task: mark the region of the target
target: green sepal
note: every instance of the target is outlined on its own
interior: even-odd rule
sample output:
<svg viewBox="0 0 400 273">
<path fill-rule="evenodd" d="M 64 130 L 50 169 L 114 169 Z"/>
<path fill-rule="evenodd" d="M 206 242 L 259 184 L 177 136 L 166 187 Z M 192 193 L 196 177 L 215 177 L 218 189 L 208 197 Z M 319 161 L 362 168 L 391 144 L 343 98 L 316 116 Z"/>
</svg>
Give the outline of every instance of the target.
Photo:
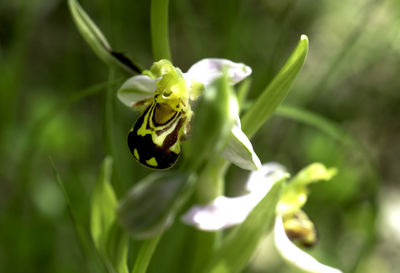
<svg viewBox="0 0 400 273">
<path fill-rule="evenodd" d="M 313 163 L 304 168 L 294 177 L 285 185 L 282 196 L 277 209 L 279 214 L 286 215 L 294 213 L 301 209 L 306 202 L 308 197 L 308 191 L 307 186 L 312 183 L 315 183 L 319 181 L 327 181 L 331 179 L 338 171 L 334 168 L 326 168 L 323 164 L 319 163 Z"/>
<path fill-rule="evenodd" d="M 189 159 L 190 168 L 195 169 L 200 167 L 206 158 L 220 154 L 227 143 L 228 139 L 231 134 L 231 130 L 234 124 L 236 114 L 238 110 L 238 103 L 231 86 L 226 75 L 224 75 L 213 82 L 211 85 L 207 86 L 199 100 L 192 124 L 192 138 L 187 146 L 186 155 Z"/>
<path fill-rule="evenodd" d="M 272 229 L 275 218 L 275 209 L 281 195 L 282 183 L 288 178 L 288 174 L 283 173 L 274 184 L 268 193 L 252 211 L 241 225 L 232 230 L 223 241 L 220 246 L 211 257 L 209 262 L 204 267 L 203 273 L 232 273 L 241 272 L 248 262 L 256 249 L 261 238 Z"/>
<path fill-rule="evenodd" d="M 240 123 L 238 119 L 238 124 L 236 124 L 232 127 L 231 134 L 228 141 L 227 145 L 224 150 L 222 154 L 224 158 L 228 160 L 240 168 L 252 171 L 256 171 L 261 167 L 261 163 L 257 155 L 254 150 L 250 141 L 241 129 Z"/>
<path fill-rule="evenodd" d="M 270 83 L 257 99 L 255 102 L 245 114 L 242 119 L 242 128 L 244 133 L 250 138 L 252 137 L 278 106 L 283 100 L 289 91 L 292 84 L 297 76 L 305 61 L 308 51 L 308 39 L 306 35 L 301 35 L 299 43 L 291 55 L 278 74 L 273 79 Z"/>
<path fill-rule="evenodd" d="M 69 8 L 74 21 L 78 29 L 82 36 L 92 49 L 99 58 L 109 66 L 121 68 L 126 71 L 132 74 L 135 73 L 141 73 L 141 68 L 122 53 L 115 52 L 111 47 L 105 36 L 76 0 L 68 0 Z"/>
<path fill-rule="evenodd" d="M 121 225 L 129 234 L 135 238 L 140 239 L 150 238 L 167 229 L 172 223 L 177 212 L 186 201 L 193 191 L 193 187 L 195 180 L 195 175 L 176 171 L 152 173 L 136 184 L 120 202 L 118 209 L 118 218 Z"/>
</svg>

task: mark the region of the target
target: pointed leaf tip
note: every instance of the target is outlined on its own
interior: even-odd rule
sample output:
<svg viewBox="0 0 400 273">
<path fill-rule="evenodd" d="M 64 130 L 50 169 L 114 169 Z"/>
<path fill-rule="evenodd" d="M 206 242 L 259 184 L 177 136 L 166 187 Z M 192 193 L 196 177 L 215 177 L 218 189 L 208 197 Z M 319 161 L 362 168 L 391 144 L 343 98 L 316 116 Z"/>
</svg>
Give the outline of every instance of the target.
<svg viewBox="0 0 400 273">
<path fill-rule="evenodd" d="M 105 63 L 110 66 L 114 66 L 122 69 L 130 73 L 140 73 L 141 69 L 136 64 L 123 54 L 114 51 L 111 47 L 109 43 L 104 35 L 100 29 L 85 11 L 81 6 L 78 1 L 74 0 L 68 0 L 68 4 L 70 12 L 77 28 L 81 35 L 88 44 L 92 49 L 97 56 Z"/>
<path fill-rule="evenodd" d="M 269 117 L 284 99 L 290 90 L 293 83 L 301 69 L 305 61 L 308 51 L 308 40 L 307 36 L 302 34 L 297 45 L 284 65 L 279 72 L 260 95 L 250 109 L 244 114 L 242 121 L 243 132 L 251 138 Z"/>
<path fill-rule="evenodd" d="M 106 247 L 106 243 L 108 238 L 111 227 L 115 220 L 115 212 L 117 204 L 117 200 L 110 182 L 112 171 L 112 165 L 113 161 L 112 157 L 106 157 L 103 162 L 98 177 L 92 196 L 91 205 L 91 232 L 93 240 L 96 246 L 100 251 L 104 251 Z"/>
</svg>

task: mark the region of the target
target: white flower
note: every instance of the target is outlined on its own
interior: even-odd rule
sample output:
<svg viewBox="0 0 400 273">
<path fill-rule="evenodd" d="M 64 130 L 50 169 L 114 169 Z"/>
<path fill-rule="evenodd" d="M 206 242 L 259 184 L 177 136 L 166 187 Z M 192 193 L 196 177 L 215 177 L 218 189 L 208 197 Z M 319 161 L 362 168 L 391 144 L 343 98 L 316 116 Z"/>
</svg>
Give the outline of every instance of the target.
<svg viewBox="0 0 400 273">
<path fill-rule="evenodd" d="M 203 206 L 194 206 L 186 213 L 182 216 L 182 220 L 187 224 L 205 231 L 217 231 L 242 223 L 253 209 L 263 198 L 271 188 L 275 181 L 279 180 L 286 175 L 285 168 L 281 165 L 277 163 L 268 163 L 263 165 L 258 171 L 251 173 L 245 187 L 250 193 L 237 197 L 230 197 L 220 196 L 208 204 Z M 295 245 L 288 237 L 285 230 L 282 217 L 287 216 L 282 209 L 282 204 L 278 204 L 274 228 L 274 240 L 276 248 L 283 258 L 289 263 L 306 272 L 315 273 L 341 273 L 340 270 L 322 264 L 307 253 Z M 327 174 L 333 173 L 332 169 L 323 171 L 320 164 L 312 164 L 300 172 L 297 176 L 292 179 L 296 186 L 300 184 L 307 184 L 322 177 L 329 178 Z M 284 196 L 280 199 L 287 203 L 288 198 Z M 299 194 L 303 196 L 304 192 L 302 188 Z M 292 207 L 290 207 L 290 213 L 292 213 Z M 291 196 L 294 194 L 289 190 Z M 304 203 L 298 206 L 301 207 Z"/>
<path fill-rule="evenodd" d="M 230 82 L 233 85 L 241 81 L 250 75 L 252 71 L 250 67 L 241 63 L 236 63 L 226 59 L 211 58 L 204 59 L 192 65 L 186 73 L 182 73 L 180 69 L 173 67 L 169 61 L 163 60 L 155 63 L 150 70 L 144 72 L 143 75 L 137 75 L 132 77 L 125 82 L 118 91 L 117 95 L 120 101 L 129 107 L 143 112 L 149 106 L 149 102 L 156 94 L 165 94 L 162 92 L 169 92 L 176 95 L 177 98 L 182 98 L 184 106 L 187 102 L 194 101 L 200 96 L 203 89 L 208 87 L 211 83 L 226 73 Z M 230 140 L 227 145 L 223 153 L 224 158 L 242 168 L 255 171 L 260 168 L 261 164 L 248 138 L 242 131 L 239 116 L 239 109 L 234 107 L 231 114 L 236 121 L 232 129 Z M 168 73 L 173 69 L 176 77 L 171 80 L 163 78 Z M 192 112 L 189 107 L 188 112 Z M 169 90 L 172 86 L 173 90 Z"/>
<path fill-rule="evenodd" d="M 269 191 L 275 181 L 279 180 L 285 174 L 283 166 L 277 163 L 269 163 L 263 165 L 261 169 L 258 171 L 251 173 L 246 185 L 246 189 L 250 193 L 237 197 L 230 197 L 220 196 L 210 203 L 206 205 L 202 206 L 197 205 L 192 207 L 188 212 L 183 215 L 182 219 L 186 224 L 194 226 L 201 230 L 210 231 L 215 231 L 223 229 L 242 223 L 253 209 Z"/>
</svg>

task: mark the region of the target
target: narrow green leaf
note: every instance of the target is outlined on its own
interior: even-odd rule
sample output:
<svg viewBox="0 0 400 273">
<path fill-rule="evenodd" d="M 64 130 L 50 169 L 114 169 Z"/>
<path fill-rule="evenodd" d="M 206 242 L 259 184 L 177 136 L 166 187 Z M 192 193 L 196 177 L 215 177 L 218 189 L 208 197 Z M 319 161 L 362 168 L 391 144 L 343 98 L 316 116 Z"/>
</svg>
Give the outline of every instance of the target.
<svg viewBox="0 0 400 273">
<path fill-rule="evenodd" d="M 93 259 L 96 263 L 96 271 L 100 270 L 100 272 L 106 272 L 106 264 L 104 260 L 100 260 L 97 254 L 96 250 L 91 241 L 88 234 L 81 224 L 77 220 L 74 210 L 73 210 L 69 196 L 64 186 L 64 184 L 51 158 L 50 160 L 55 178 L 58 185 L 63 195 L 66 204 L 68 209 L 69 216 L 73 224 L 74 230 L 80 247 L 85 261 L 86 261 L 87 265 L 88 272 L 91 272 L 90 263 Z"/>
<path fill-rule="evenodd" d="M 113 51 L 106 38 L 98 27 L 87 14 L 76 0 L 68 0 L 69 8 L 74 21 L 78 29 L 82 36 L 92 49 L 99 58 L 108 65 L 113 66 L 117 66 L 118 68 L 122 68 L 126 71 L 130 73 L 141 73 L 142 69 L 123 54 Z"/>
<path fill-rule="evenodd" d="M 159 233 L 158 235 L 143 242 L 133 268 L 131 272 L 134 273 L 145 273 L 155 250 L 163 233 Z"/>
<path fill-rule="evenodd" d="M 129 273 L 128 264 L 129 236 L 122 230 L 118 223 L 114 222 L 108 237 L 107 248 L 107 253 L 108 259 L 116 273 Z"/>
<path fill-rule="evenodd" d="M 98 178 L 92 195 L 91 206 L 91 225 L 90 225 L 93 241 L 98 251 L 108 268 L 110 272 L 123 273 L 128 273 L 127 259 L 129 243 L 129 239 L 127 235 L 119 226 L 116 222 L 117 199 L 111 184 L 112 166 L 113 168 L 113 160 L 111 156 L 107 156 L 104 160 L 100 170 Z"/>
<path fill-rule="evenodd" d="M 105 250 L 107 242 L 108 235 L 115 220 L 116 214 L 117 200 L 113 190 L 110 184 L 110 182 L 112 171 L 112 157 L 106 157 L 103 162 L 92 196 L 91 205 L 91 231 L 92 237 L 96 247 L 101 252 Z"/>
<path fill-rule="evenodd" d="M 263 199 L 253 210 L 242 224 L 230 232 L 224 240 L 221 245 L 216 251 L 208 264 L 205 268 L 204 273 L 233 273 L 240 272 L 247 264 L 256 249 L 259 241 L 263 235 L 267 233 L 272 229 L 275 217 L 275 212 L 276 206 L 280 198 L 282 185 L 283 181 L 288 177 L 285 174 L 282 178 L 275 182 L 271 189 Z"/>
<path fill-rule="evenodd" d="M 297 46 L 285 64 L 280 71 L 257 99 L 254 104 L 245 114 L 242 120 L 242 128 L 245 134 L 250 138 L 252 137 L 278 106 L 280 104 L 287 94 L 298 73 L 303 65 L 308 52 L 308 39 L 306 35 L 302 35 L 300 40 Z"/>
<path fill-rule="evenodd" d="M 306 124 L 315 128 L 319 130 L 335 140 L 340 142 L 344 144 L 348 144 L 355 145 L 356 141 L 349 136 L 343 129 L 332 121 L 324 117 L 310 111 L 297 107 L 285 105 L 280 105 L 277 109 L 275 113 L 276 115 L 284 117 Z"/>
</svg>

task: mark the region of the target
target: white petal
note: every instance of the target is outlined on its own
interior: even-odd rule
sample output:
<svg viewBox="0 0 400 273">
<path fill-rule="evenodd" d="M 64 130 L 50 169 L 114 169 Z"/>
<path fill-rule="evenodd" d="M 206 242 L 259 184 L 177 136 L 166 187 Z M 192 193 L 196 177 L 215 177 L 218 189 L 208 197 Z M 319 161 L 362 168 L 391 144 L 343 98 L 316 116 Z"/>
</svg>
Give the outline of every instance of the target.
<svg viewBox="0 0 400 273">
<path fill-rule="evenodd" d="M 251 173 L 246 183 L 246 189 L 250 192 L 256 192 L 254 193 L 261 192 L 264 196 L 272 186 L 274 182 L 281 178 L 282 176 L 287 174 L 284 166 L 278 163 L 274 162 L 270 162 L 262 165 L 258 171 Z"/>
<path fill-rule="evenodd" d="M 220 230 L 242 223 L 253 209 L 262 199 L 267 193 L 268 193 L 274 182 L 286 175 L 279 164 L 275 163 L 270 163 L 264 165 L 260 170 L 251 174 L 247 186 L 249 193 L 238 197 L 230 197 L 220 196 L 210 203 L 202 206 L 198 205 L 194 206 L 182 216 L 182 221 L 201 230 L 210 231 L 215 231 Z"/>
<path fill-rule="evenodd" d="M 217 198 L 212 202 L 204 206 L 194 206 L 182 216 L 182 221 L 189 225 L 191 225 L 201 230 L 210 231 L 215 231 L 227 228 L 241 223 L 245 220 L 247 216 L 260 200 L 254 199 L 251 193 L 243 196 L 230 198 L 229 197 L 221 196 Z"/>
<path fill-rule="evenodd" d="M 122 85 L 118 91 L 117 95 L 120 101 L 126 105 L 132 107 L 138 102 L 143 101 L 149 99 L 154 96 L 154 93 L 156 89 L 156 84 L 157 80 L 152 79 L 145 75 L 137 75 L 130 78 Z"/>
<path fill-rule="evenodd" d="M 299 248 L 294 244 L 290 241 L 285 232 L 281 216 L 277 216 L 275 223 L 274 232 L 274 238 L 276 247 L 278 251 L 285 260 L 296 267 L 306 272 L 313 273 L 343 273 L 340 270 L 324 265 L 320 263 L 315 259 L 311 256 Z"/>
<path fill-rule="evenodd" d="M 240 120 L 238 116 L 232 130 L 231 135 L 227 145 L 224 150 L 222 154 L 223 157 L 239 167 L 248 170 L 255 171 L 261 168 L 261 163 L 257 155 L 254 150 L 250 141 L 241 129 Z"/>
<path fill-rule="evenodd" d="M 217 78 L 221 76 L 224 69 L 227 69 L 227 73 L 229 78 L 234 85 L 244 79 L 251 74 L 252 71 L 250 67 L 242 63 L 236 63 L 226 59 L 211 58 L 207 58 L 200 61 L 191 66 L 187 73 L 183 74 L 187 81 L 194 80 L 202 83 L 205 85 L 207 85 L 214 81 Z"/>
</svg>

